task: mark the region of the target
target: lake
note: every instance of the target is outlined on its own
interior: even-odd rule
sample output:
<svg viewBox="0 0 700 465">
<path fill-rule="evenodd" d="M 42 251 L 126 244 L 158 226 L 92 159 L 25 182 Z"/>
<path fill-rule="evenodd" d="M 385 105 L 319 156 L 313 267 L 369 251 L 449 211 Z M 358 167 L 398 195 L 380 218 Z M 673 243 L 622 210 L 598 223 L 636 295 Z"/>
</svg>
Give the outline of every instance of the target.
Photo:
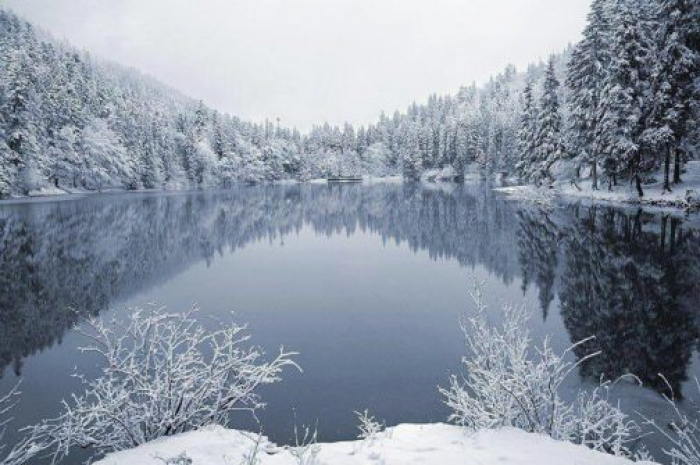
<svg viewBox="0 0 700 465">
<path fill-rule="evenodd" d="M 388 424 L 445 421 L 449 413 L 436 389 L 458 370 L 465 351 L 458 319 L 472 308 L 468 290 L 480 281 L 494 321 L 503 302 L 523 303 L 534 312 L 529 327 L 536 340 L 548 336 L 558 350 L 589 336 L 597 336 L 570 355 L 577 358 L 599 350 L 602 354 L 582 364 L 564 387 L 567 398 L 603 377 L 611 379 L 634 372 L 645 386 L 622 381 L 616 392 L 625 410 L 663 420 L 672 413 L 660 394 L 674 390 L 683 410 L 692 407 L 697 394 L 690 381 L 698 374 L 698 305 L 700 294 L 700 233 L 697 218 L 608 207 L 560 204 L 545 207 L 513 201 L 479 185 L 429 187 L 407 184 L 308 185 L 247 186 L 225 191 L 111 194 L 26 202 L 0 203 L 0 392 L 7 392 L 21 377 L 23 397 L 15 413 L 15 426 L 28 425 L 60 412 L 60 400 L 81 389 L 75 370 L 93 377 L 100 370 L 96 359 L 77 351 L 86 342 L 74 329 L 86 315 L 127 316 L 129 307 L 156 303 L 178 312 L 197 304 L 205 315 L 248 323 L 253 342 L 272 354 L 281 346 L 296 351 L 303 373 L 287 370 L 282 383 L 261 390 L 268 407 L 258 415 L 260 425 L 246 415 L 234 419 L 234 425 L 262 431 L 277 443 L 293 443 L 294 424 L 316 427 L 321 441 L 354 439 L 357 435 L 355 411 L 367 409 Z M 652 450 L 658 450 L 657 440 L 649 440 Z"/>
</svg>

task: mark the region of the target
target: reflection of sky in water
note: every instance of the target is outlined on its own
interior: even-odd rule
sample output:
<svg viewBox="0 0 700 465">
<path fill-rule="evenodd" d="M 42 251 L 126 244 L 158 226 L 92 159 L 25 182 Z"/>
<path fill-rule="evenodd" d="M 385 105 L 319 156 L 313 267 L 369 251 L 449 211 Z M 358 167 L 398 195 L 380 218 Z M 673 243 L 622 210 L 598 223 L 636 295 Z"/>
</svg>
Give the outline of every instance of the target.
<svg viewBox="0 0 700 465">
<path fill-rule="evenodd" d="M 496 322 L 501 302 L 523 302 L 534 311 L 530 327 L 536 340 L 548 335 L 559 350 L 570 345 L 569 330 L 562 319 L 556 283 L 546 321 L 540 307 L 541 292 L 532 276 L 528 291 L 523 296 L 520 270 L 508 268 L 521 260 L 518 247 L 523 232 L 517 218 L 518 206 L 478 192 L 428 193 L 428 199 L 405 213 L 392 211 L 417 201 L 397 187 L 377 187 L 367 200 L 340 212 L 328 207 L 336 194 L 320 192 L 301 201 L 294 195 L 269 198 L 262 203 L 283 203 L 279 212 L 242 206 L 222 236 L 245 230 L 244 221 L 260 222 L 262 231 L 285 225 L 285 235 L 254 234 L 237 244 L 235 252 L 226 246 L 212 253 L 205 233 L 217 229 L 222 215 L 193 216 L 196 225 L 183 224 L 179 233 L 188 238 L 173 243 L 193 250 L 168 252 L 185 258 L 163 260 L 165 269 L 148 281 L 130 284 L 110 302 L 116 313 L 123 313 L 126 306 L 156 302 L 178 311 L 196 302 L 206 314 L 225 320 L 234 311 L 236 320 L 249 323 L 254 342 L 273 353 L 279 345 L 300 352 L 298 360 L 305 373 L 286 372 L 283 383 L 263 390 L 268 406 L 259 416 L 266 433 L 279 442 L 290 441 L 294 423 L 318 425 L 321 440 L 349 439 L 356 435 L 354 410 L 368 409 L 388 423 L 445 421 L 448 413 L 436 389 L 457 369 L 464 350 L 457 319 L 471 305 L 468 291 L 475 278 L 484 281 L 486 299 Z M 55 413 L 59 400 L 79 386 L 70 375 L 75 367 L 96 374 L 95 360 L 76 353 L 81 338 L 69 331 L 60 344 L 26 358 L 22 369 L 24 398 L 17 415 L 26 424 Z M 653 391 L 624 385 L 620 390 L 624 407 L 651 416 L 667 415 L 667 409 Z M 96 243 L 123 245 L 138 226 L 127 221 L 156 222 L 145 206 L 143 216 L 118 210 L 108 216 L 121 224 L 108 240 Z M 240 200 L 212 195 L 205 205 L 163 204 L 156 209 L 166 218 L 188 209 L 215 209 Z M 464 250 L 450 251 L 455 241 L 475 241 L 474 230 L 489 236 L 477 238 L 483 246 L 469 266 Z M 292 216 L 302 202 L 307 209 L 304 221 L 280 221 L 280 211 Z M 107 201 L 84 201 L 87 218 L 107 207 Z M 581 379 L 573 375 L 565 386 L 567 398 L 581 387 Z M 475 229 L 462 236 L 450 228 L 460 228 L 459 221 L 476 223 Z M 422 228 L 417 224 L 438 214 L 438 228 Z M 4 390 L 17 379 L 8 368 L 0 386 Z M 257 195 L 268 196 L 290 187 L 252 191 Z M 407 225 L 392 224 L 393 214 L 405 214 Z M 124 264 L 118 273 L 129 276 L 131 264 Z M 90 251 L 98 255 L 112 253 L 108 248 Z M 20 209 L 26 218 L 43 217 Z M 133 202 L 154 200 L 135 196 Z M 324 225 L 324 214 L 335 219 Z M 251 421 L 237 423 L 255 429 Z M 369 223 L 371 227 L 356 227 L 358 222 Z M 561 273 L 561 262 L 551 272 Z M 690 372 L 697 373 L 695 357 Z M 114 202 L 129 203 L 123 196 Z M 562 245 L 563 235 L 554 243 Z"/>
</svg>

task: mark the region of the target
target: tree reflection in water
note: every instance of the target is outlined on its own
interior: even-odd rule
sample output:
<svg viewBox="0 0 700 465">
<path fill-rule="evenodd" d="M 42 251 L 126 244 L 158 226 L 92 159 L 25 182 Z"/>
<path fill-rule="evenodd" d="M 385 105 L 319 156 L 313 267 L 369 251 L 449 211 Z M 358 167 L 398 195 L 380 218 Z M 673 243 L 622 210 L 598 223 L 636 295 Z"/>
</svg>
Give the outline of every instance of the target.
<svg viewBox="0 0 700 465">
<path fill-rule="evenodd" d="M 614 378 L 634 372 L 647 385 L 661 392 L 669 388 L 657 374 L 663 373 L 678 395 L 698 338 L 696 308 L 700 286 L 700 233 L 680 218 L 598 207 L 562 206 L 546 210 L 506 200 L 479 186 L 458 186 L 442 189 L 408 185 L 336 185 L 246 186 L 223 192 L 96 196 L 74 201 L 0 205 L 0 369 L 21 372 L 23 358 L 56 344 L 83 314 L 97 314 L 116 300 L 124 299 L 165 281 L 203 259 L 207 262 L 260 239 L 277 240 L 308 225 L 322 235 L 351 234 L 358 229 L 379 234 L 384 239 L 405 243 L 413 250 L 425 250 L 434 258 L 451 258 L 466 267 L 483 266 L 507 285 L 519 279 L 524 289 L 536 285 L 545 320 L 557 296 L 563 321 L 572 341 L 595 335 L 596 339 L 576 349 L 577 357 L 600 350 L 602 354 L 581 364 L 582 376 Z"/>
</svg>

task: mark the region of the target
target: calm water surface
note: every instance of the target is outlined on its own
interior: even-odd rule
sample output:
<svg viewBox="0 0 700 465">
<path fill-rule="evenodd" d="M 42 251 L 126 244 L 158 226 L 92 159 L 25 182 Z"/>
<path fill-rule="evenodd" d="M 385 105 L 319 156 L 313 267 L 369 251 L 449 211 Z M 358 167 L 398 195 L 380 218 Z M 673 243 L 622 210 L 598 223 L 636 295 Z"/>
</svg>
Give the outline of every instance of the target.
<svg viewBox="0 0 700 465">
<path fill-rule="evenodd" d="M 549 335 L 557 349 L 594 334 L 597 338 L 571 355 L 576 358 L 600 349 L 601 355 L 583 364 L 564 388 L 567 397 L 603 376 L 611 378 L 634 372 L 645 384 L 641 388 L 624 382 L 617 391 L 625 410 L 664 420 L 671 414 L 659 395 L 668 389 L 658 374 L 663 373 L 675 391 L 687 395 L 680 408 L 692 408 L 694 395 L 688 380 L 699 374 L 697 352 L 700 292 L 700 231 L 692 226 L 698 219 L 602 207 L 558 205 L 546 209 L 507 200 L 478 185 L 433 189 L 407 185 L 298 185 L 243 187 L 224 192 L 102 195 L 58 201 L 0 204 L 0 393 L 22 379 L 23 399 L 15 413 L 17 427 L 58 414 L 60 400 L 81 389 L 74 371 L 95 375 L 98 361 L 77 351 L 85 341 L 73 330 L 81 315 L 125 315 L 129 306 L 158 302 L 175 311 L 198 304 L 204 314 L 249 323 L 254 343 L 273 353 L 281 346 L 298 352 L 303 374 L 288 370 L 282 383 L 263 390 L 268 407 L 259 414 L 260 426 L 248 417 L 236 418 L 235 425 L 262 430 L 279 444 L 292 441 L 294 424 L 317 426 L 321 441 L 353 439 L 357 433 L 354 411 L 368 408 L 387 423 L 445 421 L 448 413 L 437 391 L 459 367 L 464 348 L 457 318 L 471 307 L 468 291 L 476 279 L 484 281 L 487 301 L 496 320 L 501 302 L 524 303 L 534 311 L 529 327 L 536 339 Z"/>
</svg>

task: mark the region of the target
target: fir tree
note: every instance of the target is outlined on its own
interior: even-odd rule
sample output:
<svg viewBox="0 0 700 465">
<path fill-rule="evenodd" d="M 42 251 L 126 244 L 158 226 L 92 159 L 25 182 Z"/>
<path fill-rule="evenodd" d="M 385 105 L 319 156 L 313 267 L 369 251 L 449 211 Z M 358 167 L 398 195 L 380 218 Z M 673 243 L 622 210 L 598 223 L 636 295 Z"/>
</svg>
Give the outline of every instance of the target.
<svg viewBox="0 0 700 465">
<path fill-rule="evenodd" d="M 406 123 L 403 127 L 403 149 L 402 154 L 403 174 L 404 178 L 414 181 L 420 179 L 423 167 L 423 162 L 420 148 L 417 123 Z"/>
<path fill-rule="evenodd" d="M 674 183 L 680 182 L 680 174 L 683 142 L 693 130 L 697 130 L 697 124 L 692 114 L 692 102 L 697 96 L 696 82 L 700 71 L 700 52 L 693 49 L 693 42 L 698 26 L 700 5 L 695 0 L 660 0 L 656 16 L 656 44 L 657 52 L 654 61 L 651 95 L 653 106 L 645 134 L 645 140 L 653 147 L 660 149 L 664 156 L 664 190 L 670 191 L 670 170 L 671 158 L 675 159 L 674 168 Z"/>
<path fill-rule="evenodd" d="M 533 95 L 532 83 L 529 79 L 522 94 L 521 112 L 520 117 L 520 125 L 518 133 L 518 148 L 520 157 L 517 166 L 518 174 L 522 180 L 529 178 L 530 173 L 530 169 L 534 161 L 534 138 L 536 131 L 536 120 L 537 122 L 536 107 Z"/>
<path fill-rule="evenodd" d="M 6 145 L 11 151 L 7 160 L 10 166 L 8 170 L 14 173 L 16 186 L 22 193 L 26 194 L 31 190 L 38 187 L 38 172 L 40 168 L 36 120 L 38 112 L 36 97 L 30 77 L 33 67 L 31 60 L 25 50 L 19 49 L 10 52 L 7 62 L 7 80 L 2 111 L 5 116 L 6 130 Z"/>
<path fill-rule="evenodd" d="M 593 190 L 597 189 L 597 166 L 600 149 L 596 138 L 599 132 L 599 110 L 601 89 L 600 84 L 603 80 L 610 61 L 608 46 L 610 34 L 610 13 L 609 8 L 610 0 L 594 0 L 588 18 L 588 23 L 583 35 L 584 39 L 575 46 L 568 65 L 566 83 L 570 93 L 569 102 L 571 110 L 570 123 L 573 138 L 571 142 L 572 150 L 576 151 L 581 162 L 590 164 Z"/>
<path fill-rule="evenodd" d="M 561 139 L 562 123 L 558 94 L 560 83 L 556 75 L 554 56 L 549 61 L 543 86 L 543 91 L 539 107 L 535 137 L 533 141 L 534 159 L 533 174 L 536 182 L 541 183 L 547 179 L 552 180 L 552 175 L 549 168 L 562 157 L 562 143 Z"/>
<path fill-rule="evenodd" d="M 644 127 L 645 104 L 648 85 L 648 73 L 647 64 L 650 57 L 648 26 L 643 10 L 643 6 L 638 0 L 616 0 L 614 5 L 609 68 L 602 85 L 599 113 L 600 128 L 599 143 L 603 148 L 609 186 L 611 186 L 615 175 L 621 170 L 634 179 L 639 196 L 643 195 L 641 180 L 642 175 L 654 167 L 654 160 L 644 154 L 641 138 Z"/>
</svg>

